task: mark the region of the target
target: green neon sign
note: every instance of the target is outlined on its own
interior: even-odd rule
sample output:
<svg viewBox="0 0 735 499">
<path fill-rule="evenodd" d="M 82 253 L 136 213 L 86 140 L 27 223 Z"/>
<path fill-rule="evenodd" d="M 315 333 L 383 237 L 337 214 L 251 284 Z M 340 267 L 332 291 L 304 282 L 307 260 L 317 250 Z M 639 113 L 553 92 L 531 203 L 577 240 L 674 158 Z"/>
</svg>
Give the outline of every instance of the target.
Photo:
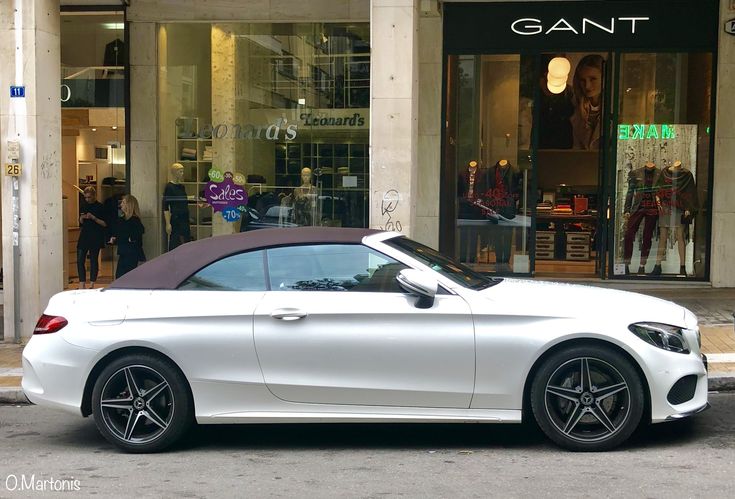
<svg viewBox="0 0 735 499">
<path fill-rule="evenodd" d="M 676 139 L 675 126 L 671 124 L 620 124 L 618 127 L 618 140 L 622 141 L 633 140 Z"/>
</svg>

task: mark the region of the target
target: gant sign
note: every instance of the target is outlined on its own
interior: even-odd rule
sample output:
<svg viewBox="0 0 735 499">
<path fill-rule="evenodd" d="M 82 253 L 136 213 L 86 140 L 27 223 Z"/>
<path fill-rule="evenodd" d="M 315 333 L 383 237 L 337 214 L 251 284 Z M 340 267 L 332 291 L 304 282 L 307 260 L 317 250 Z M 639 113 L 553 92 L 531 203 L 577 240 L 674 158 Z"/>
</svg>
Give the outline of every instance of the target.
<svg viewBox="0 0 735 499">
<path fill-rule="evenodd" d="M 525 36 L 542 35 L 546 35 L 556 32 L 567 32 L 576 35 L 584 35 L 591 31 L 607 33 L 611 35 L 618 33 L 636 34 L 636 29 L 640 28 L 641 24 L 650 21 L 650 17 L 612 17 L 607 20 L 593 20 L 586 17 L 579 19 L 572 19 L 560 18 L 554 22 L 549 24 L 544 24 L 541 19 L 533 18 L 521 18 L 514 21 L 510 26 L 512 31 L 517 34 Z"/>
<path fill-rule="evenodd" d="M 488 2 L 444 1 L 443 42 L 445 53 L 452 55 L 488 53 L 510 53 L 603 52 L 623 50 L 639 52 L 715 52 L 718 32 L 727 18 L 719 20 L 719 0 L 603 0 L 569 1 L 546 0 L 532 2 L 506 1 Z M 725 27 L 735 30 L 735 25 Z"/>
</svg>

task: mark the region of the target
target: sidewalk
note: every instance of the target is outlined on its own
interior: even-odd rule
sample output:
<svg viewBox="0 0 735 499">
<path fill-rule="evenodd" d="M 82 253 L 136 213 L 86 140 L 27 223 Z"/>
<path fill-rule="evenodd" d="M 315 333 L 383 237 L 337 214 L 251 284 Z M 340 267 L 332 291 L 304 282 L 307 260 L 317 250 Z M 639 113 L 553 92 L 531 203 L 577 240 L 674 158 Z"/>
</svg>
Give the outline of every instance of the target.
<svg viewBox="0 0 735 499">
<path fill-rule="evenodd" d="M 702 338 L 702 351 L 707 355 L 709 364 L 709 390 L 735 390 L 735 333 L 733 327 L 733 312 L 735 308 L 735 289 L 688 288 L 670 289 L 632 290 L 637 292 L 673 301 L 689 309 L 698 316 Z M 22 376 L 21 358 L 22 346 L 9 343 L 0 343 L 0 403 L 24 403 L 26 400 L 20 388 Z M 0 314 L 0 324 L 3 319 Z"/>
</svg>

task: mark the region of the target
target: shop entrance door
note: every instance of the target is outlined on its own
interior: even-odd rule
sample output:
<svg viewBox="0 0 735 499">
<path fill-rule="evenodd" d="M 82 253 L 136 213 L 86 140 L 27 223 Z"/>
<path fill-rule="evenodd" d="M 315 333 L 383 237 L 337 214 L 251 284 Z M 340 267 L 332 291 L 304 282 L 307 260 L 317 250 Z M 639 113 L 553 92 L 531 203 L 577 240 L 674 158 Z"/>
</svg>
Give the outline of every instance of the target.
<svg viewBox="0 0 735 499">
<path fill-rule="evenodd" d="M 452 194 L 444 193 L 445 203 L 453 197 L 442 213 L 444 250 L 479 271 L 503 274 L 534 274 L 543 276 L 588 277 L 602 276 L 604 270 L 605 226 L 607 214 L 604 167 L 607 149 L 606 112 L 609 96 L 607 61 L 612 59 L 605 53 L 522 54 L 449 56 L 448 63 L 444 186 L 457 185 Z"/>
</svg>

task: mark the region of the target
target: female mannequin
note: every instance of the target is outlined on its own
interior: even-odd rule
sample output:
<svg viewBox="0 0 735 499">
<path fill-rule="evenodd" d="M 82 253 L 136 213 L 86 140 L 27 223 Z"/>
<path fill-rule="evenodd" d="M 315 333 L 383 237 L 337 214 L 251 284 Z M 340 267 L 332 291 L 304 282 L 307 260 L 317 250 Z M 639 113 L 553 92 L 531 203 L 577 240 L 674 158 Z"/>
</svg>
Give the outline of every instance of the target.
<svg viewBox="0 0 735 499">
<path fill-rule="evenodd" d="M 686 228 L 698 206 L 697 191 L 692 173 L 687 169 L 683 167 L 681 161 L 675 161 L 673 164 L 663 169 L 658 184 L 656 195 L 659 213 L 659 220 L 660 236 L 656 264 L 651 275 L 661 275 L 661 266 L 669 239 L 671 238 L 672 248 L 675 241 L 677 245 L 680 265 L 680 274 L 686 275 L 685 259 L 686 255 L 685 226 L 683 222 L 686 222 Z"/>
<path fill-rule="evenodd" d="M 625 220 L 624 239 L 624 261 L 626 265 L 626 274 L 630 273 L 629 267 L 631 262 L 635 237 L 642 222 L 643 224 L 643 233 L 638 274 L 644 273 L 651 247 L 654 233 L 659 214 L 654 194 L 661 172 L 652 161 L 647 161 L 643 167 L 631 171 L 628 176 L 628 190 L 626 196 L 623 215 Z"/>
<path fill-rule="evenodd" d="M 184 166 L 179 163 L 173 163 L 169 170 L 169 182 L 166 184 L 163 195 L 163 206 L 165 222 L 165 228 L 168 239 L 168 250 L 170 251 L 191 239 L 189 219 L 188 198 L 185 188 L 182 184 L 184 176 Z"/>
<path fill-rule="evenodd" d="M 314 213 L 316 193 L 316 187 L 311 183 L 312 171 L 308 166 L 301 169 L 301 178 L 302 184 L 294 189 L 294 222 L 303 226 L 310 226 L 314 225 Z"/>
</svg>

